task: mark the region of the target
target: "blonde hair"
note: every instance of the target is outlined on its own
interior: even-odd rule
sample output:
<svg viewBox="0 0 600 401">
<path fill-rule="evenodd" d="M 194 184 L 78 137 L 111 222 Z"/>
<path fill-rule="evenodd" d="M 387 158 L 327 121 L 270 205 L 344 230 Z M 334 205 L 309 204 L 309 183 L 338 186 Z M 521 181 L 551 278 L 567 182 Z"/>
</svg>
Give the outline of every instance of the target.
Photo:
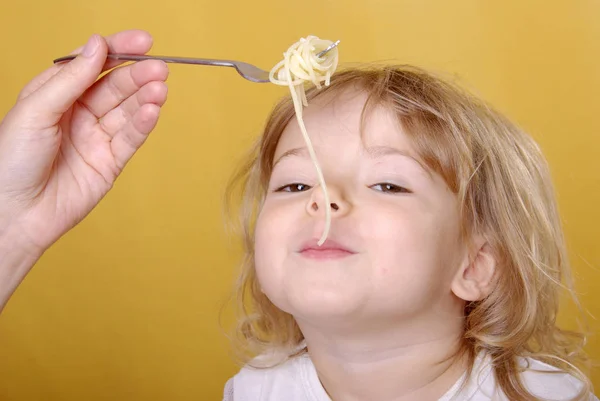
<svg viewBox="0 0 600 401">
<path fill-rule="evenodd" d="M 335 73 L 329 86 L 319 90 L 312 88 L 307 91 L 307 100 L 347 90 L 362 90 L 369 96 L 362 115 L 363 121 L 370 107 L 382 106 L 393 110 L 420 157 L 430 169 L 441 176 L 460 201 L 463 237 L 466 241 L 477 233 L 484 233 L 496 255 L 498 272 L 493 292 L 484 299 L 466 304 L 463 351 L 468 355 L 471 368 L 477 352 L 484 351 L 491 356 L 496 379 L 502 391 L 512 400 L 536 400 L 519 379 L 518 357 L 532 357 L 550 364 L 579 378 L 583 384 L 581 399 L 591 390 L 591 383 L 576 365 L 585 361 L 583 335 L 559 329 L 556 322 L 561 289 L 566 289 L 578 305 L 571 281 L 569 264 L 558 210 L 548 166 L 538 146 L 533 139 L 485 103 L 448 82 L 414 67 L 394 66 L 354 68 Z M 253 228 L 269 181 L 275 149 L 284 129 L 294 116 L 294 108 L 290 98 L 285 98 L 277 104 L 268 119 L 264 131 L 245 164 L 232 179 L 227 191 L 227 203 L 229 212 L 239 200 L 238 221 L 244 241 L 244 256 L 236 289 L 240 316 L 236 332 L 237 345 L 242 363 L 249 363 L 252 356 L 264 354 L 280 355 L 278 363 L 307 351 L 301 347 L 303 336 L 293 317 L 274 306 L 261 290 L 255 274 Z"/>
</svg>

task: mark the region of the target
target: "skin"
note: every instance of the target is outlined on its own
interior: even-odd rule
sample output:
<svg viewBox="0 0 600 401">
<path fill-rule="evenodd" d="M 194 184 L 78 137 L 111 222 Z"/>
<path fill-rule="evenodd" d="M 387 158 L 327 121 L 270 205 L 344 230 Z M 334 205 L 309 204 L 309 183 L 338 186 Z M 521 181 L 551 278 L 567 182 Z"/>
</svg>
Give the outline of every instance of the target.
<svg viewBox="0 0 600 401">
<path fill-rule="evenodd" d="M 93 35 L 86 46 L 75 50 L 80 56 L 66 64 L 54 65 L 30 81 L 19 94 L 17 102 L 0 123 L 0 309 L 4 307 L 16 288 L 46 250 L 63 235 L 80 222 L 108 192 L 130 159 L 144 142 L 157 123 L 161 106 L 166 102 L 168 69 L 164 62 L 152 60 L 119 67 L 98 79 L 102 72 L 118 66 L 116 62 L 106 60 L 107 52 L 144 54 L 152 47 L 152 37 L 145 31 L 131 30 L 104 37 Z"/>
<path fill-rule="evenodd" d="M 476 253 L 470 253 L 458 239 L 457 201 L 439 177 L 423 168 L 403 133 L 385 109 L 372 114 L 362 142 L 358 133 L 358 118 L 365 97 L 356 92 L 307 108 L 305 119 L 324 171 L 334 206 L 330 242 L 320 249 L 309 245 L 320 237 L 324 222 L 323 192 L 317 185 L 313 166 L 305 152 L 290 150 L 305 147 L 296 124 L 289 124 L 278 146 L 270 191 L 259 217 L 256 240 L 257 273 L 264 291 L 276 306 L 294 315 L 306 338 L 308 348 L 324 387 L 334 400 L 422 400 L 439 398 L 464 370 L 461 363 L 441 362 L 455 350 L 462 334 L 462 308 L 465 301 L 479 299 L 488 294 L 495 263 L 483 236 L 474 239 Z M 167 95 L 167 66 L 159 61 L 145 61 L 117 68 L 97 81 L 101 72 L 118 65 L 106 59 L 107 51 L 145 55 L 153 39 L 144 31 L 124 31 L 105 38 L 94 35 L 80 57 L 66 64 L 53 66 L 33 79 L 21 92 L 17 102 L 0 123 L 0 308 L 4 308 L 13 292 L 45 251 L 86 216 L 108 192 L 123 169 L 154 128 Z"/>
<path fill-rule="evenodd" d="M 369 117 L 361 139 L 358 121 L 367 96 L 359 92 L 346 92 L 333 99 L 320 99 L 306 109 L 304 120 L 326 180 L 332 208 L 332 225 L 328 240 L 321 248 L 316 245 L 325 224 L 324 195 L 297 124 L 294 120 L 285 130 L 278 144 L 268 193 L 256 226 L 256 270 L 263 291 L 276 306 L 294 316 L 304 334 L 310 355 L 326 390 L 334 400 L 435 400 L 444 394 L 465 371 L 462 361 L 444 361 L 456 351 L 463 333 L 463 313 L 465 301 L 480 299 L 489 292 L 495 262 L 483 237 L 474 238 L 476 253 L 460 241 L 458 202 L 441 177 L 426 168 L 415 153 L 406 135 L 389 110 L 378 108 Z"/>
</svg>

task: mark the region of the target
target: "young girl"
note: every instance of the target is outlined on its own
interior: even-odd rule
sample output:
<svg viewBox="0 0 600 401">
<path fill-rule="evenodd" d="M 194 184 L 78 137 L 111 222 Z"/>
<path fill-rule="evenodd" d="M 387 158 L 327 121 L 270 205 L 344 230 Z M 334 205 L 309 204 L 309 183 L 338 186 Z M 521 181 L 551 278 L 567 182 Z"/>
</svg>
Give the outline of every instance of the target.
<svg viewBox="0 0 600 401">
<path fill-rule="evenodd" d="M 582 337 L 562 330 L 555 325 L 560 292 L 569 282 L 569 265 L 549 171 L 537 145 L 530 137 L 490 107 L 453 86 L 418 69 L 399 65 L 364 69 L 352 69 L 334 74 L 328 87 L 309 89 L 303 118 L 327 185 L 328 203 L 300 131 L 290 98 L 281 102 L 272 113 L 252 158 L 234 183 L 243 183 L 242 221 L 245 234 L 245 257 L 239 283 L 239 301 L 243 315 L 238 328 L 246 366 L 225 385 L 225 401 L 483 400 L 595 400 L 589 380 L 575 366 L 582 361 Z M 325 244 L 318 244 L 325 227 L 326 208 L 330 208 L 331 223 Z"/>
</svg>

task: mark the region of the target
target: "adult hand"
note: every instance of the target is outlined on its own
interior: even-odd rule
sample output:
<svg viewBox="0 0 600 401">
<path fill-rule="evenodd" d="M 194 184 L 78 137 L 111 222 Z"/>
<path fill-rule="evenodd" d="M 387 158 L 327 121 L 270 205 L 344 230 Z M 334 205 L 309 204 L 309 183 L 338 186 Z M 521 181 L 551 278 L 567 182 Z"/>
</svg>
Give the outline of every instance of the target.
<svg viewBox="0 0 600 401">
<path fill-rule="evenodd" d="M 12 292 L 37 258 L 59 238 L 78 223 L 92 210 L 111 188 L 126 164 L 143 143 L 158 121 L 160 109 L 166 100 L 168 68 L 163 61 L 149 60 L 118 67 L 98 79 L 102 72 L 117 66 L 119 62 L 107 60 L 107 52 L 118 53 L 145 54 L 152 46 L 152 37 L 144 31 L 133 30 L 121 32 L 105 38 L 94 34 L 82 49 L 76 49 L 77 58 L 67 63 L 53 66 L 32 80 L 21 92 L 15 105 L 0 124 L 0 305 L 4 302 L 2 293 Z"/>
</svg>

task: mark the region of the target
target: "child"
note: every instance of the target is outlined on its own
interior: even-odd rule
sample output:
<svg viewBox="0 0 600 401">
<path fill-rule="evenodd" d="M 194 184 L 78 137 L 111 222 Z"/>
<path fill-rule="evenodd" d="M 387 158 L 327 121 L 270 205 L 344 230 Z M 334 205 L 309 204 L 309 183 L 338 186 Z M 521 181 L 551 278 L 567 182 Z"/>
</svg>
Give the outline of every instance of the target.
<svg viewBox="0 0 600 401">
<path fill-rule="evenodd" d="M 325 178 L 330 201 L 328 206 L 297 123 L 292 102 L 287 98 L 274 109 L 250 162 L 234 182 L 243 182 L 242 215 L 246 252 L 238 286 L 243 315 L 238 328 L 242 349 L 247 351 L 246 366 L 226 384 L 224 398 L 229 401 L 480 400 L 595 400 L 589 380 L 574 366 L 582 356 L 582 337 L 557 328 L 556 320 L 560 291 L 569 280 L 569 266 L 548 167 L 535 141 L 484 103 L 416 68 L 389 66 L 380 68 L 352 69 L 334 74 L 328 87 L 309 89 L 303 118 Z M 326 207 L 331 209 L 331 227 L 325 244 L 317 245 L 324 228 Z"/>
</svg>

